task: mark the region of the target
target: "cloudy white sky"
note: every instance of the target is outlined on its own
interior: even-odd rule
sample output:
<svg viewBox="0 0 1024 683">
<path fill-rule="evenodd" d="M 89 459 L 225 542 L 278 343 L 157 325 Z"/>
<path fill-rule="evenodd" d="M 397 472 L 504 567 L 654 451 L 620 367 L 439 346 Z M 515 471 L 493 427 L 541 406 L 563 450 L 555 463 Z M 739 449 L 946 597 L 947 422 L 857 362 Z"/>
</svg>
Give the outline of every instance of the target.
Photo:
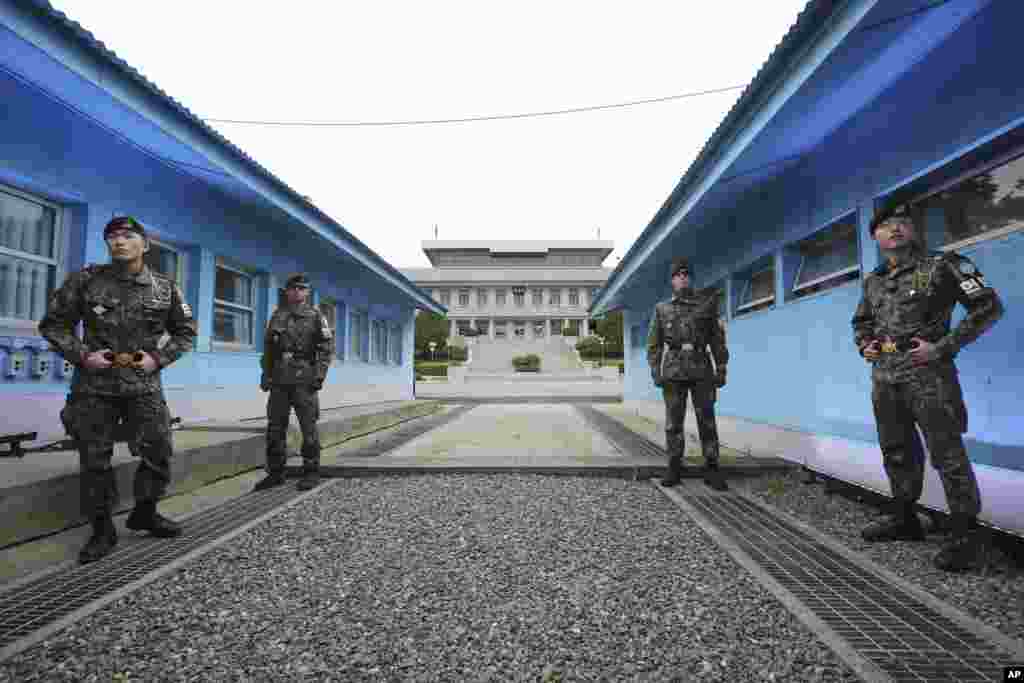
<svg viewBox="0 0 1024 683">
<path fill-rule="evenodd" d="M 55 6 L 76 20 L 166 92 L 204 119 L 365 122 L 435 119 L 543 111 L 622 102 L 748 84 L 805 5 L 805 0 L 616 2 L 529 0 L 500 3 L 469 0 L 263 3 L 222 0 L 160 3 L 119 0 L 52 0 Z M 420 246 L 438 224 L 440 239 L 596 239 L 611 239 L 617 246 L 604 265 L 613 267 L 645 227 L 742 91 L 616 109 L 546 117 L 442 125 L 341 127 L 278 127 L 213 123 L 227 138 L 319 206 L 397 268 L 429 266 Z"/>
</svg>

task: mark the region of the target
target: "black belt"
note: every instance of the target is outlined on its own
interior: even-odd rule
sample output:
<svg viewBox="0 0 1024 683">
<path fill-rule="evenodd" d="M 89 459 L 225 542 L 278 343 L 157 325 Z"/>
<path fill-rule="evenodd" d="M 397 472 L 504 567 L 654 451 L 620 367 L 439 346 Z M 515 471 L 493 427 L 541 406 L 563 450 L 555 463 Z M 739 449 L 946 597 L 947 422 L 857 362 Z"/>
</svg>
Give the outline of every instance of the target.
<svg viewBox="0 0 1024 683">
<path fill-rule="evenodd" d="M 281 357 L 282 359 L 287 361 L 292 360 L 303 360 L 312 361 L 316 359 L 316 356 L 311 355 L 299 354 L 292 352 L 282 352 Z"/>
<path fill-rule="evenodd" d="M 682 343 L 678 344 L 666 344 L 670 350 L 679 351 L 681 350 L 686 351 L 693 351 L 699 347 L 695 344 L 691 343 Z"/>
</svg>

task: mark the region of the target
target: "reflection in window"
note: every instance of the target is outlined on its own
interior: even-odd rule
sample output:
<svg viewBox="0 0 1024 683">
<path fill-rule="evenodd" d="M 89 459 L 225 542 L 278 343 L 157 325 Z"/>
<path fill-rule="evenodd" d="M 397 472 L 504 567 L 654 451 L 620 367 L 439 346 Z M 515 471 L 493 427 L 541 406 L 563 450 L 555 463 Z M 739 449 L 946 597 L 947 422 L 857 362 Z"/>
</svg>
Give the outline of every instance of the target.
<svg viewBox="0 0 1024 683">
<path fill-rule="evenodd" d="M 239 271 L 228 269 L 217 265 L 215 275 L 214 324 L 213 337 L 214 341 L 251 345 L 253 341 L 252 333 L 254 314 L 254 281 L 252 277 Z"/>
<path fill-rule="evenodd" d="M 38 320 L 43 317 L 48 299 L 55 286 L 56 272 L 55 246 L 58 229 L 58 211 L 55 207 L 7 192 L 0 191 L 0 246 L 7 250 L 0 254 L 0 318 L 14 318 L 26 320 Z"/>
<path fill-rule="evenodd" d="M 835 287 L 859 279 L 857 228 L 855 217 L 849 216 L 837 222 L 801 241 L 788 250 L 787 258 L 799 259 L 792 289 L 793 297 L 797 298 Z"/>
<path fill-rule="evenodd" d="M 928 248 L 936 248 L 999 230 L 1024 228 L 1024 157 L 1020 157 L 1003 165 L 972 177 L 922 200 L 915 206 L 925 227 Z"/>
</svg>

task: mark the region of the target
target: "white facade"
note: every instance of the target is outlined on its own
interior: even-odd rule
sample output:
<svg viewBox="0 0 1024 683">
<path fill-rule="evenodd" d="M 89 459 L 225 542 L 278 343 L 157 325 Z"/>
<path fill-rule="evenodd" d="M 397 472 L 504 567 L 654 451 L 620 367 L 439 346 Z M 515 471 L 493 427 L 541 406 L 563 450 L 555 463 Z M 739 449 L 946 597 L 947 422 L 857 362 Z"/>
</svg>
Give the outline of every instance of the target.
<svg viewBox="0 0 1024 683">
<path fill-rule="evenodd" d="M 451 327 L 450 335 L 455 336 L 472 327 L 492 339 L 514 338 L 539 339 L 560 335 L 583 336 L 590 330 L 589 307 L 597 290 L 603 287 L 612 270 L 600 265 L 613 249 L 612 241 L 424 241 L 423 249 L 434 268 L 403 269 L 402 273 L 420 287 L 430 292 L 434 300 L 448 308 Z"/>
</svg>

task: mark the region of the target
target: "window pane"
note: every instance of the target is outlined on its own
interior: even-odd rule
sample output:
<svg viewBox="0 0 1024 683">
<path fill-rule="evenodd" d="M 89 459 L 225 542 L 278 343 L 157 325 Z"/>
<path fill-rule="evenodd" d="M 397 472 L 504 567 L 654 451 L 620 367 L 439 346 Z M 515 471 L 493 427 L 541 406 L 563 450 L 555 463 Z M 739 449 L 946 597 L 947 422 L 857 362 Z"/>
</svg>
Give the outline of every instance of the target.
<svg viewBox="0 0 1024 683">
<path fill-rule="evenodd" d="M 48 299 L 54 287 L 55 267 L 49 265 L 0 254 L 0 317 L 28 320 L 40 320 L 44 316 Z"/>
<path fill-rule="evenodd" d="M 150 269 L 176 282 L 180 285 L 178 278 L 178 253 L 174 250 L 168 248 L 153 242 L 150 242 L 150 249 L 144 256 L 144 262 Z"/>
<path fill-rule="evenodd" d="M 1024 227 L 1024 156 L 1004 165 L 968 179 L 953 187 L 924 200 L 921 204 L 930 248 L 934 248 L 996 230 Z"/>
<path fill-rule="evenodd" d="M 858 255 L 855 221 L 851 218 L 844 221 L 834 224 L 799 243 L 797 247 L 802 262 L 796 287 L 822 278 L 857 265 Z"/>
<path fill-rule="evenodd" d="M 240 305 L 249 307 L 253 306 L 253 300 L 251 281 L 249 277 L 236 272 L 223 269 L 218 267 L 216 271 L 215 282 L 215 298 Z"/>
<path fill-rule="evenodd" d="M 10 194 L 0 191 L 0 246 L 46 258 L 54 258 L 54 239 L 56 219 L 56 209 Z"/>
<path fill-rule="evenodd" d="M 231 309 L 215 304 L 214 311 L 214 337 L 216 341 L 248 344 L 252 344 L 252 313 L 248 311 L 242 311 Z"/>
</svg>

